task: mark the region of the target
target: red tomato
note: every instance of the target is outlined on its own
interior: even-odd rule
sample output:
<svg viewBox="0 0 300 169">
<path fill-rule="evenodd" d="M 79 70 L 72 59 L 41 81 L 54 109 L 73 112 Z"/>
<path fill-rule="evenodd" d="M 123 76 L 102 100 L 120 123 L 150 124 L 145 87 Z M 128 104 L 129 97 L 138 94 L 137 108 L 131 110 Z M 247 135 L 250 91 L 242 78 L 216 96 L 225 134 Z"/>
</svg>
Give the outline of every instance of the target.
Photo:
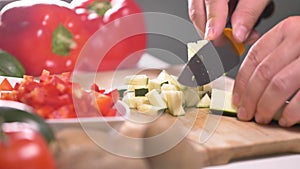
<svg viewBox="0 0 300 169">
<path fill-rule="evenodd" d="M 43 4 L 43 3 L 26 6 L 18 6 L 19 3 L 24 3 L 22 1 L 11 2 L 11 6 L 15 6 L 8 9 L 1 15 L 0 35 L 1 39 L 0 44 L 0 48 L 5 50 L 15 56 L 24 66 L 27 74 L 36 76 L 40 75 L 43 69 L 46 69 L 55 74 L 73 70 L 75 63 L 82 48 L 90 35 L 83 27 L 82 21 L 80 19 L 74 11 L 66 7 L 55 4 Z"/>
<path fill-rule="evenodd" d="M 1 125 L 0 152 L 0 168 L 3 169 L 46 169 L 55 169 L 55 163 L 51 153 L 47 146 L 47 144 L 43 137 L 38 133 L 26 125 L 26 123 L 5 123 Z"/>
</svg>

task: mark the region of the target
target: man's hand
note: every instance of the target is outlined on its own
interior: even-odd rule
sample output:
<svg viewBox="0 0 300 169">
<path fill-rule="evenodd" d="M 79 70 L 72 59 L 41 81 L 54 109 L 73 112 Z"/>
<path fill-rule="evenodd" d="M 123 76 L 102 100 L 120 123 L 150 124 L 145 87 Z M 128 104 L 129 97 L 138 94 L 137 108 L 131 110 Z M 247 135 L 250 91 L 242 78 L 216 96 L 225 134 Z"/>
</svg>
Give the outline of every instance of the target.
<svg viewBox="0 0 300 169">
<path fill-rule="evenodd" d="M 299 104 L 300 106 L 300 45 L 299 41 L 300 37 L 300 16 L 294 16 L 286 19 L 281 22 L 259 39 L 251 48 L 242 65 L 236 78 L 233 93 L 233 103 L 238 106 L 238 118 L 247 121 L 254 118 L 259 123 L 266 124 L 270 122 L 275 115 L 288 100 L 290 100 L 284 109 L 279 120 L 280 126 L 288 127 L 293 125 L 300 121 Z"/>
<path fill-rule="evenodd" d="M 190 18 L 197 30 L 200 35 L 206 39 L 211 40 L 220 40 L 224 27 L 225 29 L 227 19 L 229 15 L 229 11 L 235 6 L 231 4 L 237 4 L 234 11 L 232 12 L 231 23 L 232 26 L 234 39 L 239 43 L 244 42 L 251 44 L 258 39 L 260 35 L 253 29 L 266 7 L 270 2 L 270 0 L 260 0 L 259 2 L 251 0 L 240 0 L 236 2 L 238 0 L 189 0 L 189 12 Z"/>
</svg>

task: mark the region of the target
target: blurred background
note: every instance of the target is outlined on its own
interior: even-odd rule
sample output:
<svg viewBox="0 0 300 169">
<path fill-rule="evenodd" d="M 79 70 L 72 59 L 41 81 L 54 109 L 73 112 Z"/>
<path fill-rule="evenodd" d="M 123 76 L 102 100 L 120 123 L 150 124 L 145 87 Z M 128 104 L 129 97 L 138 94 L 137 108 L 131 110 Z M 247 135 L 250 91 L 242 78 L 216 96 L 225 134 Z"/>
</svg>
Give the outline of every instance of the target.
<svg viewBox="0 0 300 169">
<path fill-rule="evenodd" d="M 187 57 L 181 47 L 178 47 L 178 44 L 173 44 L 170 40 L 170 43 L 167 43 L 160 38 L 156 36 L 149 36 L 148 41 L 148 47 L 147 52 L 152 55 L 162 60 L 171 64 L 181 64 L 187 61 Z M 170 14 L 181 18 L 186 21 L 190 22 L 188 14 L 188 9 L 187 0 L 135 0 L 141 7 L 144 12 L 156 12 Z M 271 17 L 262 21 L 258 26 L 257 29 L 260 33 L 264 33 L 277 23 L 286 17 L 296 15 L 300 15 L 300 0 L 290 0 L 286 1 L 280 0 L 273 0 L 275 4 L 275 11 Z M 188 30 L 184 27 L 180 27 L 172 28 L 178 31 L 190 41 L 195 41 L 199 37 L 194 33 L 196 33 L 193 28 Z M 228 76 L 235 77 L 236 74 L 239 67 L 236 67 L 235 69 L 228 73 Z M 147 27 L 153 27 L 153 20 L 146 20 Z M 153 48 L 157 48 L 158 47 L 166 51 L 172 51 L 170 52 L 163 52 L 160 50 L 153 50 Z M 8 1 L 0 0 L 0 8 Z M 177 57 L 173 57 L 175 53 Z M 69 2 L 72 0 L 65 0 Z"/>
</svg>

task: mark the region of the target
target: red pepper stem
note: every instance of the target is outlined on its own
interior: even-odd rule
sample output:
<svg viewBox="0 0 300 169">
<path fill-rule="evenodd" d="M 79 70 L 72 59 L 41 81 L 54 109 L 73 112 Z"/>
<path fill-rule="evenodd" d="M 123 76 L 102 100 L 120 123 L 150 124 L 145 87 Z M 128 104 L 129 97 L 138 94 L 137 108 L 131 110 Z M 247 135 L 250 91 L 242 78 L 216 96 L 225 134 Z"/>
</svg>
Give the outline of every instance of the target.
<svg viewBox="0 0 300 169">
<path fill-rule="evenodd" d="M 87 8 L 90 12 L 91 13 L 95 13 L 99 16 L 104 16 L 104 14 L 105 14 L 107 10 L 111 9 L 112 7 L 111 3 L 107 0 L 102 1 L 98 0 L 99 1 L 94 1 L 94 2 L 87 6 Z"/>
</svg>

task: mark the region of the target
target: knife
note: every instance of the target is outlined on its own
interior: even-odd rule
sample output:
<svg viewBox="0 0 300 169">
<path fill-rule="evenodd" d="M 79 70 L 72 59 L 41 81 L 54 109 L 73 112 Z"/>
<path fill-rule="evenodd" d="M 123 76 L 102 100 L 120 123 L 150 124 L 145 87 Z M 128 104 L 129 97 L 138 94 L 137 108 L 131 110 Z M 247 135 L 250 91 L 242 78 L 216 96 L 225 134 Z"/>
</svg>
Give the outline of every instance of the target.
<svg viewBox="0 0 300 169">
<path fill-rule="evenodd" d="M 178 77 L 178 81 L 183 85 L 192 87 L 201 86 L 207 84 L 223 75 L 229 71 L 240 63 L 240 58 L 243 54 L 245 50 L 245 46 L 234 41 L 232 36 L 231 23 L 231 16 L 236 6 L 238 1 L 233 1 L 235 2 L 228 5 L 233 5 L 229 13 L 227 20 L 226 27 L 224 30 L 224 36 L 227 41 L 224 45 L 216 47 L 214 46 L 213 42 L 205 40 L 201 40 L 195 43 L 188 44 L 188 58 L 190 58 L 181 71 Z M 260 18 L 264 18 L 271 15 L 274 9 L 274 4 L 271 0 L 271 3 L 266 7 L 262 14 Z M 258 21 L 255 25 L 257 25 Z"/>
<path fill-rule="evenodd" d="M 240 63 L 240 57 L 244 52 L 245 49 L 241 49 L 240 53 L 233 49 L 234 45 L 229 42 L 219 47 L 215 47 L 211 41 L 203 40 L 194 43 L 188 44 L 188 53 L 192 56 L 184 67 L 180 73 L 178 77 L 178 81 L 183 85 L 192 87 L 201 86 L 206 84 L 216 79 L 233 68 Z"/>
</svg>

